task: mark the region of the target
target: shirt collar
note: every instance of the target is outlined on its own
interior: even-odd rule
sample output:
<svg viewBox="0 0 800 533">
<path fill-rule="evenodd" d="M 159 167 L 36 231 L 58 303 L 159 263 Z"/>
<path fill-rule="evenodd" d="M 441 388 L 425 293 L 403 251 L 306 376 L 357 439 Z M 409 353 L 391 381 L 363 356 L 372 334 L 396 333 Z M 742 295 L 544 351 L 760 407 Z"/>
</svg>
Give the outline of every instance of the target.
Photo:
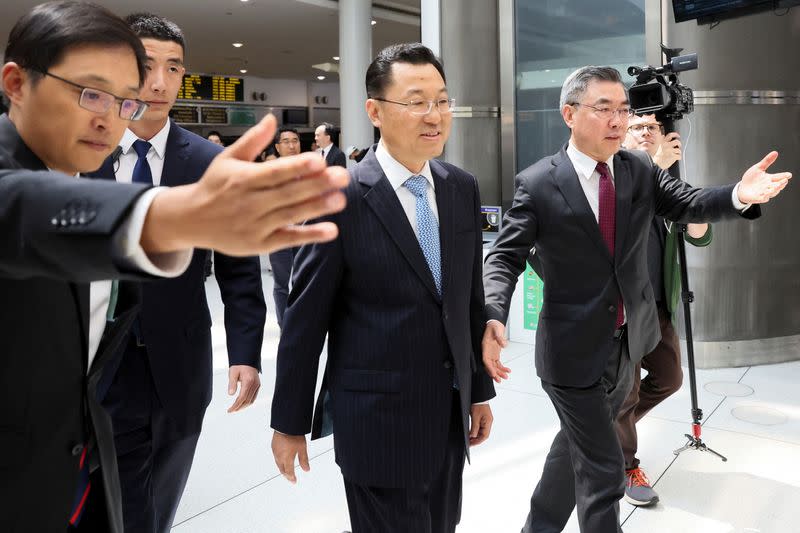
<svg viewBox="0 0 800 533">
<path fill-rule="evenodd" d="M 400 189 L 408 178 L 419 175 L 425 177 L 432 189 L 435 190 L 434 182 L 430 168 L 429 161 L 426 161 L 422 169 L 418 174 L 412 172 L 392 157 L 381 140 L 378 145 L 375 151 L 375 155 L 381 167 L 394 190 Z"/>
<path fill-rule="evenodd" d="M 165 153 L 167 140 L 170 129 L 171 121 L 168 119 L 163 128 L 155 135 L 149 141 L 157 156 L 161 159 L 163 159 Z M 129 129 L 126 129 L 119 144 L 123 151 L 123 154 L 127 154 L 131 151 L 133 143 L 137 140 L 139 140 L 139 137 Z"/>
<path fill-rule="evenodd" d="M 322 155 L 325 157 L 327 157 L 330 152 L 332 148 L 333 144 L 331 143 L 326 147 L 322 149 Z"/>
<path fill-rule="evenodd" d="M 578 150 L 570 141 L 566 151 L 579 177 L 589 181 L 595 172 L 598 162 L 591 157 Z M 614 169 L 613 160 L 614 156 L 613 155 L 605 161 L 610 170 L 612 179 L 614 178 Z"/>
</svg>

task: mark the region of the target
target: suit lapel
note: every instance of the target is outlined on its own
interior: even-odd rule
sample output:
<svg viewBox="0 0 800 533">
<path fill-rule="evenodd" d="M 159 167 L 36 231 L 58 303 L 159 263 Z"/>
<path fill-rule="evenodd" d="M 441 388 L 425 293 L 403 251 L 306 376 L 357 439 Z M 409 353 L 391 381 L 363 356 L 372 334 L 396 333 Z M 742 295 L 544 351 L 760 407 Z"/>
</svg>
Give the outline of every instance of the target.
<svg viewBox="0 0 800 533">
<path fill-rule="evenodd" d="M 628 164 L 617 155 L 614 156 L 614 181 L 615 187 L 616 209 L 615 248 L 615 257 L 620 257 L 621 252 L 624 248 L 626 237 L 628 233 L 632 196 L 632 178 Z"/>
<path fill-rule="evenodd" d="M 47 170 L 46 165 L 30 149 L 19 136 L 16 128 L 6 115 L 0 115 L 0 137 L 6 140 L 5 145 L 9 147 L 14 158 L 21 168 L 32 170 Z M 85 372 L 88 360 L 85 356 L 88 352 L 89 326 L 89 283 L 69 283 L 80 321 L 82 337 L 83 354 L 82 363 Z"/>
<path fill-rule="evenodd" d="M 399 201 L 395 192 L 375 157 L 374 152 L 370 151 L 364 159 L 356 168 L 356 179 L 369 188 L 364 197 L 365 201 L 373 211 L 392 239 L 397 245 L 415 272 L 438 301 L 439 297 L 432 274 L 423 254 L 418 240 Z"/>
<path fill-rule="evenodd" d="M 451 271 L 450 264 L 453 252 L 455 224 L 454 216 L 455 188 L 451 181 L 447 179 L 448 173 L 445 167 L 441 165 L 435 160 L 431 160 L 430 164 L 435 186 L 437 207 L 439 218 L 440 250 L 441 256 L 440 260 L 442 281 L 442 294 L 446 296 Z"/>
<path fill-rule="evenodd" d="M 613 263 L 613 259 L 602 237 L 597 220 L 590 206 L 573 165 L 566 154 L 566 150 L 562 150 L 553 160 L 554 167 L 551 172 L 554 181 L 581 226 L 590 238 L 609 261 Z"/>
<path fill-rule="evenodd" d="M 160 182 L 161 186 L 174 186 L 184 184 L 187 173 L 185 169 L 190 156 L 190 144 L 182 128 L 181 128 L 172 121 L 167 140 L 164 156 L 164 163 Z"/>
</svg>

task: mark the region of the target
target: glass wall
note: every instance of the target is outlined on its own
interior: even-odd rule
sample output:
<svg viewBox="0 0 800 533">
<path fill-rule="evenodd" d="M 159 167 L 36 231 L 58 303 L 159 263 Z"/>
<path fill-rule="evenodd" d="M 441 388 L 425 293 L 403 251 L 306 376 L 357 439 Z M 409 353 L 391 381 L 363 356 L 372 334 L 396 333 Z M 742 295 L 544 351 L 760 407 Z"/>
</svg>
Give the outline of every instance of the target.
<svg viewBox="0 0 800 533">
<path fill-rule="evenodd" d="M 569 133 L 561 118 L 558 103 L 561 85 L 566 77 L 578 67 L 586 65 L 612 65 L 622 72 L 628 84 L 634 81 L 625 72 L 629 65 L 645 65 L 645 0 L 515 0 L 516 141 L 517 171 L 521 171 L 542 157 L 555 153 L 566 143 Z"/>
</svg>

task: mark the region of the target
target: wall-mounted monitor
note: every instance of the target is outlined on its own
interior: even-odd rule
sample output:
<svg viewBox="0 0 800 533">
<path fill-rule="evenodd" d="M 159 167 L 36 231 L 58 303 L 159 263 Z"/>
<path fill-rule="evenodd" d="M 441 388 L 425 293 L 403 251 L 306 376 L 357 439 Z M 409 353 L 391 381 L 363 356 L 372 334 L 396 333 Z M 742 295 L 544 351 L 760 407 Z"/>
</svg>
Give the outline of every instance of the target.
<svg viewBox="0 0 800 533">
<path fill-rule="evenodd" d="M 309 114 L 307 108 L 296 108 L 294 109 L 284 109 L 282 113 L 282 122 L 284 125 L 299 126 L 308 126 Z"/>
<path fill-rule="evenodd" d="M 717 21 L 721 19 L 747 15 L 766 10 L 783 10 L 800 4 L 800 0 L 672 0 L 674 14 L 676 22 L 682 22 L 697 19 L 699 23 L 708 23 Z"/>
</svg>

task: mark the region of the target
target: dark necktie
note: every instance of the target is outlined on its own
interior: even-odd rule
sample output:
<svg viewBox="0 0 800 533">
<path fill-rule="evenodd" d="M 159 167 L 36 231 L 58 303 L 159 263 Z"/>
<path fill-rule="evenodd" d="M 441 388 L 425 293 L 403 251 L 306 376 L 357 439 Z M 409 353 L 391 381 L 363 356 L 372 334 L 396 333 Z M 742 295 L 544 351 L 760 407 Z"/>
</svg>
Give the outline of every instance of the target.
<svg viewBox="0 0 800 533">
<path fill-rule="evenodd" d="M 133 170 L 132 179 L 132 183 L 140 183 L 149 185 L 153 185 L 152 173 L 146 157 L 151 147 L 149 142 L 141 140 L 136 140 L 133 144 L 133 148 L 137 154 L 138 158 Z"/>
<path fill-rule="evenodd" d="M 608 165 L 602 162 L 597 164 L 596 169 L 600 175 L 599 190 L 599 210 L 598 221 L 601 234 L 613 259 L 615 252 L 616 210 L 615 190 Z M 620 296 L 617 306 L 617 312 L 615 328 L 619 328 L 624 322 L 623 300 Z"/>
</svg>

